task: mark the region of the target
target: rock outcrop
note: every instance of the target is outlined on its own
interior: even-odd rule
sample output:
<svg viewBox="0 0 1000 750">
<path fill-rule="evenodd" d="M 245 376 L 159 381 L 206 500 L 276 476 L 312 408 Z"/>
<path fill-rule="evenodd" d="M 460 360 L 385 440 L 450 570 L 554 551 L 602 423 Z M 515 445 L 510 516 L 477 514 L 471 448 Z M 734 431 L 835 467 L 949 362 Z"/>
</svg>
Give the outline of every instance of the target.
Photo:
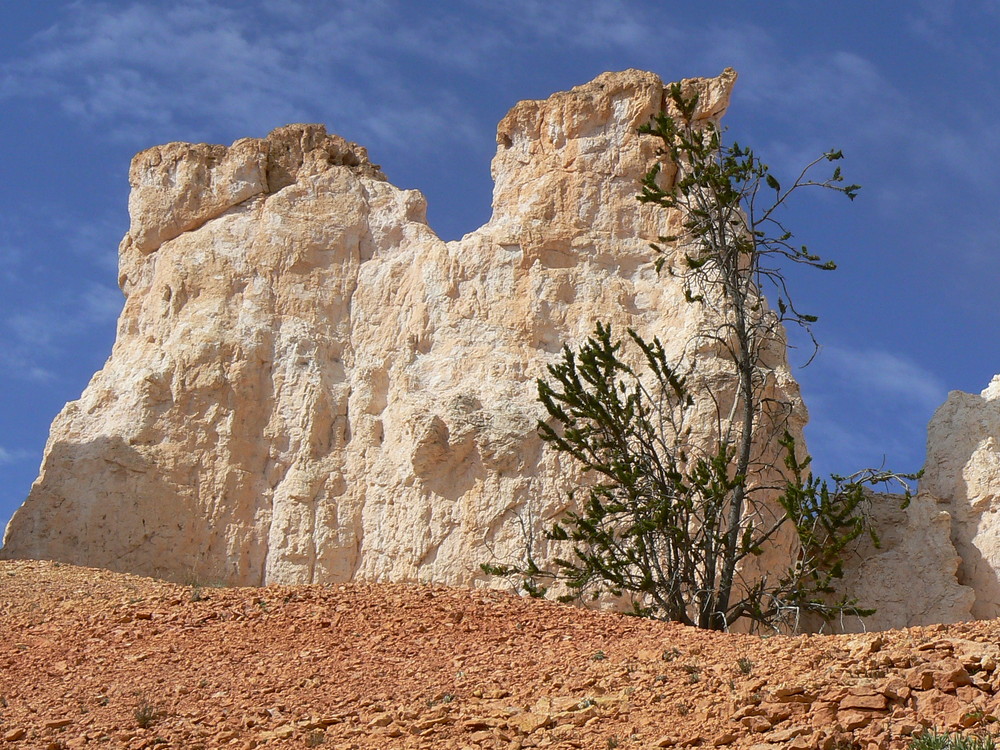
<svg viewBox="0 0 1000 750">
<path fill-rule="evenodd" d="M 664 84 L 654 74 L 628 71 L 604 75 L 571 91 L 516 105 L 498 127 L 493 216 L 486 225 L 456 242 L 444 242 L 426 225 L 424 196 L 392 186 L 362 148 L 313 125 L 292 125 L 228 146 L 175 143 L 143 151 L 131 163 L 130 228 L 120 246 L 120 284 L 126 298 L 112 355 L 78 400 L 67 405 L 53 423 L 40 475 L 6 530 L 0 557 L 46 558 L 180 580 L 239 584 L 416 580 L 465 585 L 482 583 L 479 563 L 519 558 L 529 537 L 548 555 L 539 531 L 567 508 L 567 489 L 585 482 L 573 462 L 541 448 L 535 382 L 565 343 L 580 344 L 599 320 L 661 339 L 672 359 L 706 322 L 702 307 L 686 303 L 678 284 L 654 271 L 648 242 L 673 231 L 678 217 L 636 202 L 637 182 L 654 158 L 656 143 L 636 130 L 665 105 Z M 875 497 L 873 509 L 884 547 L 860 549 L 844 580 L 861 602 L 879 608 L 868 629 L 1000 615 L 1000 552 L 991 541 L 1000 469 L 1000 380 L 980 397 L 954 393 L 932 422 L 927 476 L 911 510 L 904 514 L 892 498 Z M 725 110 L 736 74 L 728 70 L 716 79 L 687 79 L 682 86 L 700 95 L 697 118 L 717 120 Z M 779 342 L 774 343 L 772 396 L 791 405 L 791 429 L 799 438 L 806 414 Z M 795 541 L 785 534 L 745 574 L 783 571 L 792 558 Z M 702 348 L 696 355 L 698 378 L 726 378 L 726 363 Z"/>
<path fill-rule="evenodd" d="M 857 632 L 942 623 L 954 623 L 972 619 L 971 607 L 976 594 L 971 587 L 959 582 L 957 573 L 961 562 L 951 538 L 952 515 L 925 493 L 915 494 L 907 508 L 902 508 L 903 496 L 872 493 L 869 511 L 881 544 L 877 548 L 868 537 L 862 537 L 860 545 L 845 559 L 845 575 L 838 588 L 856 598 L 862 606 L 875 609 L 875 613 L 863 620 L 849 617 L 833 624 L 835 631 Z"/>
<path fill-rule="evenodd" d="M 1000 374 L 979 395 L 953 391 L 934 415 L 928 428 L 927 459 L 920 490 L 949 521 L 950 535 L 960 559 L 957 575 L 959 582 L 971 588 L 976 596 L 970 608 L 973 617 L 980 618 L 1000 618 L 1000 454 Z"/>
<path fill-rule="evenodd" d="M 846 575 L 847 588 L 880 610 L 865 626 L 873 628 L 1000 617 L 1000 400 L 1000 374 L 979 395 L 954 391 L 935 413 L 928 427 L 927 457 L 918 492 L 909 511 L 901 512 L 892 498 L 882 498 L 874 505 L 877 526 L 884 530 L 882 550 L 862 549 Z"/>
<path fill-rule="evenodd" d="M 391 186 L 362 149 L 311 125 L 293 125 L 228 147 L 174 143 L 144 151 L 131 164 L 130 229 L 120 247 L 120 285 L 127 297 L 112 355 L 78 400 L 67 405 L 53 424 L 40 476 L 6 531 L 2 556 L 47 558 L 175 579 L 245 584 L 369 580 L 474 584 L 481 579 L 480 562 L 520 555 L 525 539 L 567 507 L 566 490 L 583 481 L 574 465 L 540 446 L 535 382 L 564 345 L 581 343 L 599 320 L 661 338 L 672 356 L 701 324 L 703 312 L 653 269 L 649 242 L 670 231 L 677 218 L 636 202 L 638 180 L 655 157 L 655 140 L 636 132 L 665 102 L 663 82 L 651 73 L 628 71 L 604 75 L 572 91 L 516 105 L 498 127 L 493 216 L 487 225 L 455 242 L 444 242 L 426 225 L 424 196 Z M 726 108 L 735 73 L 728 71 L 716 79 L 688 79 L 682 85 L 701 94 L 697 118 L 719 118 Z M 774 395 L 793 405 L 792 429 L 798 433 L 806 416 L 780 347 L 775 347 Z M 759 564 L 764 569 L 788 564 L 788 538 Z M 697 371 L 709 378 L 725 364 L 706 354 Z"/>
</svg>

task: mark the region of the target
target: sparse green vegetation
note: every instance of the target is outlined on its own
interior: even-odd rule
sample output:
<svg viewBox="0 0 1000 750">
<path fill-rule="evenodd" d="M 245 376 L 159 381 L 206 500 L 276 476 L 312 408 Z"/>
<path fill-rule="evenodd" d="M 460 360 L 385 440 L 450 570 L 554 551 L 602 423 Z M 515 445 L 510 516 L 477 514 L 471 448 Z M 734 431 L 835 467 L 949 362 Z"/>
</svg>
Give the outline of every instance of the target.
<svg viewBox="0 0 1000 750">
<path fill-rule="evenodd" d="M 137 705 L 133 713 L 134 718 L 138 726 L 143 729 L 148 728 L 154 724 L 156 720 L 162 716 L 161 712 L 146 694 L 139 693 L 137 696 Z"/>
<path fill-rule="evenodd" d="M 910 743 L 909 750 L 997 750 L 993 737 L 989 735 L 970 735 L 939 733 L 931 730 L 915 736 Z"/>
<path fill-rule="evenodd" d="M 553 581 L 565 588 L 560 601 L 607 595 L 630 602 L 634 614 L 672 620 L 701 628 L 726 630 L 741 619 L 757 627 L 797 629 L 806 614 L 825 620 L 873 613 L 834 588 L 850 545 L 864 534 L 879 542 L 867 519 L 865 485 L 898 480 L 908 495 L 908 476 L 870 469 L 834 479 L 833 487 L 811 475 L 811 459 L 795 446 L 793 402 L 774 385 L 782 380 L 784 326 L 799 326 L 811 340 L 814 317 L 800 311 L 793 300 L 784 267 L 797 264 L 830 271 L 836 266 L 795 243 L 778 215 L 793 193 L 812 186 L 855 197 L 859 186 L 845 183 L 839 165 L 826 178 L 813 178 L 813 168 L 843 159 L 841 151 L 829 151 L 809 164 L 784 188 L 751 149 L 723 142 L 721 130 L 698 114 L 698 100 L 675 85 L 669 92 L 670 106 L 640 130 L 659 140 L 658 158 L 643 180 L 640 202 L 679 214 L 678 234 L 658 238 L 656 271 L 675 278 L 688 303 L 698 307 L 704 321 L 684 344 L 680 361 L 671 361 L 659 338 L 648 341 L 631 329 L 624 341 L 615 339 L 609 325 L 598 322 L 595 332 L 577 351 L 565 346 L 562 360 L 548 367 L 549 379 L 538 381 L 539 397 L 549 417 L 539 424 L 539 435 L 552 449 L 571 456 L 595 479 L 580 502 L 545 534 L 573 552 L 540 567 L 529 542 L 523 565 L 482 565 L 487 574 L 518 576 L 527 594 L 544 597 Z M 792 545 L 797 540 L 798 554 L 783 575 L 743 575 L 770 544 Z M 693 367 L 690 351 L 706 352 L 720 371 L 706 375 Z M 764 299 L 768 289 L 776 294 L 776 311 Z"/>
</svg>

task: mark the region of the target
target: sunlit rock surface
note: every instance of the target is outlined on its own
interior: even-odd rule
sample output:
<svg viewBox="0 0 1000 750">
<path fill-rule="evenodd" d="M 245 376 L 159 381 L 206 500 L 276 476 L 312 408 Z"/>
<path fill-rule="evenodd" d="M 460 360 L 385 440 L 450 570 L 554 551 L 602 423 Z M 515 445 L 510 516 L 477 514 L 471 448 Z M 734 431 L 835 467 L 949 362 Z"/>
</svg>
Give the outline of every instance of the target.
<svg viewBox="0 0 1000 750">
<path fill-rule="evenodd" d="M 975 598 L 971 608 L 972 615 L 978 618 L 1000 618 L 1000 376 L 996 376 L 983 392 L 977 395 L 956 391 L 950 393 L 947 400 L 936 412 L 928 428 L 928 455 L 920 490 L 950 519 L 950 534 L 960 559 L 957 579 L 974 590 Z"/>
<path fill-rule="evenodd" d="M 295 125 L 227 147 L 173 143 L 139 153 L 130 170 L 130 229 L 120 247 L 120 284 L 127 297 L 112 355 L 78 401 L 68 404 L 53 424 L 40 476 L 7 530 L 3 555 L 51 558 L 173 578 L 246 584 L 367 579 L 471 584 L 481 579 L 480 562 L 518 557 L 526 540 L 567 507 L 566 491 L 582 481 L 573 463 L 542 449 L 535 430 L 540 413 L 535 382 L 564 345 L 581 343 L 599 320 L 662 338 L 673 355 L 702 321 L 701 312 L 652 269 L 649 242 L 669 232 L 675 218 L 636 202 L 638 180 L 653 160 L 655 141 L 636 132 L 664 104 L 664 84 L 652 73 L 628 71 L 605 75 L 572 91 L 516 105 L 498 127 L 493 216 L 488 224 L 457 242 L 444 242 L 426 225 L 424 196 L 392 187 L 362 149 L 311 125 Z M 686 91 L 700 94 L 699 118 L 718 118 L 727 105 L 735 74 L 728 71 L 718 78 L 685 80 Z M 794 405 L 793 429 L 805 422 L 798 391 L 777 348 L 774 393 Z M 790 554 L 786 545 L 755 564 L 782 568 Z M 706 356 L 698 371 L 711 378 L 725 365 Z"/>
<path fill-rule="evenodd" d="M 498 126 L 493 218 L 458 242 L 444 242 L 426 225 L 424 196 L 392 186 L 362 148 L 313 125 L 293 125 L 227 146 L 173 143 L 137 154 L 130 169 L 130 228 L 120 247 L 120 283 L 126 298 L 112 355 L 78 400 L 67 405 L 53 424 L 40 476 L 7 530 L 0 556 L 48 558 L 187 581 L 245 584 L 372 580 L 476 585 L 484 580 L 479 563 L 519 559 L 528 538 L 543 559 L 548 554 L 539 531 L 567 508 L 567 490 L 584 482 L 573 462 L 543 449 L 535 430 L 541 414 L 535 383 L 565 344 L 580 344 L 599 320 L 661 338 L 672 358 L 707 321 L 701 307 L 686 303 L 676 282 L 655 273 L 649 243 L 675 230 L 678 217 L 636 202 L 638 180 L 654 159 L 655 141 L 636 132 L 664 103 L 664 84 L 654 74 L 632 71 L 609 73 L 571 91 L 517 104 Z M 878 613 L 870 628 L 968 616 L 969 590 L 954 583 L 957 561 L 948 530 L 964 528 L 960 552 L 988 549 L 972 531 L 981 517 L 920 497 L 908 516 L 890 502 L 876 507 L 885 545 L 853 559 L 845 578 Z M 766 355 L 772 365 L 771 396 L 791 404 L 791 431 L 800 437 L 806 414 L 778 341 Z M 735 74 L 728 70 L 718 78 L 684 80 L 687 93 L 700 93 L 698 118 L 719 118 L 727 106 Z M 743 570 L 747 578 L 782 572 L 794 557 L 794 542 L 787 533 Z M 696 376 L 718 384 L 728 377 L 726 362 L 702 346 L 697 353 Z M 1000 586 L 967 558 L 958 572 L 977 589 Z M 915 594 L 904 585 L 914 574 L 938 587 Z M 948 477 L 964 477 L 961 459 L 940 459 Z M 954 498 L 958 480 L 940 479 L 937 497 Z M 993 610 L 976 598 L 977 613 Z"/>
</svg>

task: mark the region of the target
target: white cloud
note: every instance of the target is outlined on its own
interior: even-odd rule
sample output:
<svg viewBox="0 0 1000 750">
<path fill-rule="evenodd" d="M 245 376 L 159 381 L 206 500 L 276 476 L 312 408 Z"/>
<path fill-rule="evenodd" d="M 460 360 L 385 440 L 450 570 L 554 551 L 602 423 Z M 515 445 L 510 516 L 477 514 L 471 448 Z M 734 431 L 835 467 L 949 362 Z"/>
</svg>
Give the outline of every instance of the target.
<svg viewBox="0 0 1000 750">
<path fill-rule="evenodd" d="M 124 304 L 124 298 L 122 293 L 117 287 L 113 288 L 100 284 L 92 283 L 83 291 L 79 304 L 81 318 L 89 323 L 103 324 L 117 320 Z"/>
<path fill-rule="evenodd" d="M 890 468 L 895 471 L 915 472 L 923 464 L 927 421 L 947 397 L 947 388 L 935 374 L 903 355 L 878 349 L 831 346 L 822 348 L 818 358 L 800 374 L 803 394 L 809 409 L 810 421 L 806 429 L 807 443 L 818 473 L 849 473 L 865 466 Z"/>
<path fill-rule="evenodd" d="M 31 347 L 37 350 L 44 350 L 48 349 L 53 338 L 57 333 L 57 327 L 59 323 L 59 316 L 44 308 L 40 308 L 11 315 L 7 320 L 7 327 L 17 341 L 24 347 Z"/>
<path fill-rule="evenodd" d="M 0 349 L 0 368 L 5 376 L 13 379 L 42 384 L 51 383 L 58 378 L 54 371 L 43 366 L 37 361 L 43 353 L 21 344 L 12 345 L 5 342 Z"/>
<path fill-rule="evenodd" d="M 539 3 L 534 0 L 518 0 L 502 4 L 506 14 L 518 22 L 512 26 L 511 34 L 546 41 L 558 40 L 562 46 L 601 49 L 643 50 L 677 42 L 684 35 L 682 30 L 663 23 L 655 23 L 653 14 L 640 6 L 620 0 L 592 0 L 573 3 L 570 9 L 558 3 Z"/>
<path fill-rule="evenodd" d="M 22 250 L 16 246 L 5 244 L 0 244 L 0 280 L 13 285 L 19 281 L 18 267 L 21 265 L 24 255 Z"/>
<path fill-rule="evenodd" d="M 924 457 L 919 456 L 906 462 L 907 466 L 898 466 L 897 461 L 910 459 L 908 443 L 890 430 L 879 429 L 879 425 L 868 423 L 846 425 L 823 410 L 816 408 L 812 401 L 809 405 L 814 417 L 806 428 L 806 434 L 809 450 L 817 459 L 821 473 L 850 473 L 865 467 L 880 468 L 893 467 L 897 470 L 916 470 Z"/>
<path fill-rule="evenodd" d="M 22 449 L 7 449 L 0 445 L 0 466 L 7 465 L 20 462 L 28 459 L 34 457 L 34 453 L 30 451 Z"/>
<path fill-rule="evenodd" d="M 265 3 L 249 3 L 237 10 L 201 0 L 186 0 L 168 5 L 137 1 L 124 7 L 103 2 L 72 5 L 66 18 L 30 42 L 31 53 L 0 70 L 0 97 L 43 97 L 55 99 L 68 115 L 132 142 L 184 138 L 189 140 L 220 132 L 263 134 L 276 125 L 297 121 L 327 121 L 334 129 L 346 128 L 354 138 L 372 132 L 377 138 L 413 148 L 428 127 L 460 137 L 475 130 L 466 125 L 467 116 L 453 98 L 429 90 L 413 91 L 386 57 L 401 50 L 454 62 L 471 45 L 444 26 L 422 28 L 430 37 L 422 44 L 403 25 L 388 23 L 387 3 L 292 4 L 293 13 L 269 24 L 257 12 Z M 435 43 L 445 36 L 452 40 L 450 45 Z"/>
<path fill-rule="evenodd" d="M 36 382 L 49 382 L 58 378 L 57 374 L 45 364 L 56 360 L 82 339 L 102 329 L 109 333 L 123 306 L 122 294 L 119 289 L 96 283 L 85 284 L 76 295 L 53 304 L 38 303 L 9 316 L 4 320 L 2 329 L 7 334 L 0 350 L 0 367 L 9 377 Z"/>
<path fill-rule="evenodd" d="M 841 347 L 823 347 L 821 354 L 830 376 L 837 379 L 842 387 L 862 392 L 870 392 L 883 399 L 887 398 L 927 410 L 933 410 L 943 402 L 947 395 L 947 389 L 938 377 L 921 366 L 902 356 L 881 350 L 850 349 Z"/>
</svg>

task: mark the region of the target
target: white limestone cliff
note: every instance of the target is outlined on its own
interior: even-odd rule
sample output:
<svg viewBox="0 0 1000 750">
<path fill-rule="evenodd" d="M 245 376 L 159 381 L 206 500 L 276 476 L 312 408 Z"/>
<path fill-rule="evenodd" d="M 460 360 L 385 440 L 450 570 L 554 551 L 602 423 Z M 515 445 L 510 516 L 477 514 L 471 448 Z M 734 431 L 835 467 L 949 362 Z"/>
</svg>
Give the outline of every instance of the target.
<svg viewBox="0 0 1000 750">
<path fill-rule="evenodd" d="M 364 150 L 314 125 L 293 125 L 227 146 L 175 143 L 140 152 L 130 167 L 130 228 L 121 244 L 119 281 L 126 298 L 112 355 L 78 400 L 68 404 L 53 423 L 40 475 L 6 530 L 0 556 L 46 558 L 189 581 L 247 584 L 375 580 L 480 585 L 479 563 L 520 557 L 526 531 L 535 536 L 567 507 L 566 490 L 584 482 L 573 462 L 541 448 L 535 382 L 565 343 L 579 344 L 600 320 L 662 339 L 672 357 L 705 321 L 699 306 L 687 304 L 677 284 L 654 272 L 649 242 L 673 231 L 677 217 L 636 202 L 637 182 L 654 158 L 655 141 L 636 132 L 664 103 L 664 83 L 650 72 L 609 73 L 568 92 L 517 104 L 498 126 L 491 221 L 457 242 L 444 242 L 426 225 L 424 196 L 391 186 Z M 907 516 L 887 502 L 874 507 L 886 545 L 856 558 L 846 577 L 862 601 L 880 608 L 873 627 L 964 619 L 972 594 L 954 581 L 957 561 L 948 531 L 961 527 L 959 551 L 980 550 L 973 529 L 979 518 L 921 495 Z M 715 79 L 687 79 L 682 85 L 701 94 L 698 117 L 717 119 L 724 113 L 736 75 L 730 69 Z M 773 351 L 773 396 L 792 406 L 791 428 L 800 440 L 805 411 L 779 341 Z M 782 572 L 794 554 L 788 533 L 743 572 Z M 963 462 L 941 458 L 940 498 L 956 498 Z M 703 350 L 698 361 L 699 378 L 724 378 L 726 365 Z M 934 582 L 902 596 L 907 570 Z M 978 587 L 991 585 L 982 571 L 972 575 Z"/>
<path fill-rule="evenodd" d="M 875 521 L 891 535 L 881 550 L 863 549 L 847 575 L 847 584 L 880 610 L 866 625 L 870 628 L 1000 617 L 1000 420 L 1000 374 L 979 395 L 953 391 L 935 413 L 928 427 L 926 460 L 918 491 L 908 512 L 898 511 L 894 502 L 879 503 Z"/>
<path fill-rule="evenodd" d="M 975 591 L 970 613 L 976 618 L 994 618 L 1000 616 L 1000 480 L 1000 374 L 979 395 L 953 391 L 935 413 L 928 428 L 927 459 L 919 490 L 949 519 L 951 538 L 960 559 L 957 575 L 958 581 Z"/>
<path fill-rule="evenodd" d="M 573 463 L 541 448 L 535 382 L 565 343 L 581 343 L 599 320 L 661 338 L 673 355 L 702 321 L 697 306 L 686 304 L 679 288 L 656 275 L 648 245 L 677 219 L 635 201 L 639 179 L 654 159 L 655 141 L 636 130 L 664 105 L 664 84 L 652 73 L 628 71 L 604 75 L 569 92 L 515 106 L 498 127 L 493 215 L 488 224 L 457 242 L 442 242 L 426 224 L 423 195 L 391 186 L 363 150 L 313 125 L 295 125 L 227 147 L 173 143 L 140 153 L 131 164 L 130 229 L 120 247 L 120 283 L 126 298 L 112 355 L 78 400 L 67 405 L 53 424 L 40 476 L 6 531 L 2 556 L 42 557 L 172 578 L 248 584 L 358 579 L 476 584 L 481 562 L 519 555 L 524 543 L 520 519 L 536 530 L 566 509 L 568 489 L 583 481 Z M 725 110 L 736 74 L 729 70 L 718 78 L 685 80 L 688 93 L 700 92 L 699 118 L 718 118 Z M 806 418 L 796 386 L 777 347 L 775 395 L 791 403 L 796 433 Z M 786 565 L 790 540 L 784 546 L 757 567 Z M 707 358 L 698 369 L 710 378 L 722 365 Z"/>
<path fill-rule="evenodd" d="M 951 515 L 925 493 L 916 494 L 904 510 L 902 495 L 872 493 L 869 511 L 880 542 L 877 548 L 867 536 L 845 558 L 845 574 L 838 589 L 856 598 L 861 606 L 876 610 L 863 620 L 848 616 L 826 628 L 844 632 L 859 632 L 940 623 L 952 623 L 973 619 L 971 609 L 976 592 L 957 577 L 960 559 L 951 538 Z"/>
</svg>

